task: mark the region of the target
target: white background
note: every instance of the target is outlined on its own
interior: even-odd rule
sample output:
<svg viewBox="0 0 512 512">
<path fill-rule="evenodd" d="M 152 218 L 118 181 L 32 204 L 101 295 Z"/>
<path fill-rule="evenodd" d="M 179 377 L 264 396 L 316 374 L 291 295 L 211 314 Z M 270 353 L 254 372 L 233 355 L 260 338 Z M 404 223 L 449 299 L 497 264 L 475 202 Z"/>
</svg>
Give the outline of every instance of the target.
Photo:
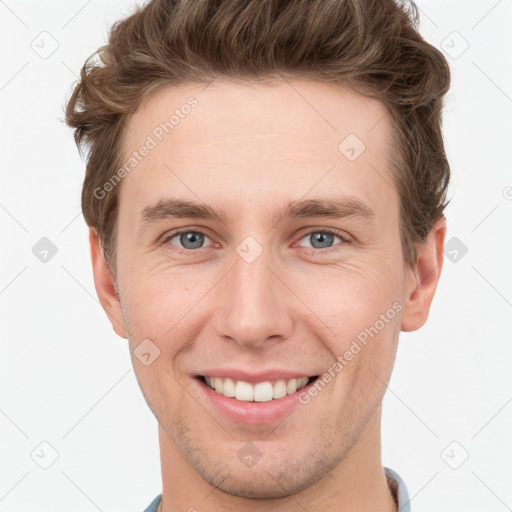
<svg viewBox="0 0 512 512">
<path fill-rule="evenodd" d="M 0 511 L 142 511 L 161 490 L 157 423 L 144 401 L 133 372 L 126 341 L 116 336 L 97 299 L 92 278 L 86 227 L 79 207 L 84 168 L 69 130 L 63 123 L 63 108 L 83 61 L 106 41 L 107 29 L 118 18 L 129 13 L 132 1 L 96 0 L 36 1 L 6 0 L 0 2 L 0 28 L 2 63 L 0 72 L 1 144 L 0 224 L 2 231 L 0 278 L 0 459 Z M 509 330 L 512 317 L 512 176 L 510 152 L 512 139 L 511 0 L 420 0 L 421 32 L 428 41 L 448 53 L 453 79 L 444 114 L 445 143 L 453 174 L 448 211 L 448 240 L 455 237 L 469 249 L 453 263 L 448 256 L 428 324 L 418 332 L 402 334 L 395 368 L 383 406 L 383 464 L 396 470 L 407 483 L 413 511 L 512 511 L 512 378 L 512 337 Z M 45 264 L 31 250 L 42 237 L 48 237 L 59 251 Z M 48 442 L 58 453 L 58 458 L 47 470 L 38 466 L 36 452 L 51 458 L 51 449 L 39 443 Z M 33 49 L 44 36 L 46 50 L 59 45 L 50 57 L 44 59 Z"/>
</svg>

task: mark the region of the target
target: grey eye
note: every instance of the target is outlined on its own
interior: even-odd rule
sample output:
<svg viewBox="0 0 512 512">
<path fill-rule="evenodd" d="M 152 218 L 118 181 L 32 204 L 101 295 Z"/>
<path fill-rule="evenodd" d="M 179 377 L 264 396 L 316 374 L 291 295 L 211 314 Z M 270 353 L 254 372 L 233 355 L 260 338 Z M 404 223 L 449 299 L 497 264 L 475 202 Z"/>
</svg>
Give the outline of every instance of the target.
<svg viewBox="0 0 512 512">
<path fill-rule="evenodd" d="M 310 235 L 310 239 L 313 247 L 316 248 L 323 248 L 331 246 L 334 237 L 335 236 L 329 233 L 318 232 Z"/>
<path fill-rule="evenodd" d="M 342 243 L 343 239 L 339 235 L 325 231 L 316 231 L 308 233 L 303 239 L 309 240 L 310 247 L 316 249 L 321 249 L 330 248 L 335 244 L 333 239 L 339 239 Z"/>
<path fill-rule="evenodd" d="M 175 238 L 179 237 L 179 242 L 183 248 L 191 250 L 201 248 L 203 244 L 206 237 L 201 233 L 193 231 L 188 231 L 175 234 L 175 235 L 168 239 L 171 241 Z"/>
</svg>

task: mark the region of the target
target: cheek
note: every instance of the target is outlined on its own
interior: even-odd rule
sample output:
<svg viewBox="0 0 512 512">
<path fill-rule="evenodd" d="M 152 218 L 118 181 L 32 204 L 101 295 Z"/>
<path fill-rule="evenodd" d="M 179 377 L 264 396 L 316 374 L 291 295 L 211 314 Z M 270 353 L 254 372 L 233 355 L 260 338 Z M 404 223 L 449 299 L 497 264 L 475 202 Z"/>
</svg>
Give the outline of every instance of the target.
<svg viewBox="0 0 512 512">
<path fill-rule="evenodd" d="M 322 282 L 324 286 L 313 288 L 309 287 L 309 295 L 305 302 L 313 305 L 315 316 L 310 318 L 310 329 L 317 333 L 322 332 L 327 334 L 321 340 L 330 353 L 332 359 L 331 372 L 342 377 L 336 380 L 336 386 L 344 389 L 343 393 L 348 393 L 353 388 L 367 388 L 369 382 L 373 385 L 377 385 L 375 373 L 385 380 L 393 363 L 400 329 L 402 305 L 402 278 L 399 266 L 383 269 L 373 265 L 366 268 L 325 269 L 322 279 L 312 281 L 303 277 L 300 282 L 303 298 L 311 282 Z"/>
<path fill-rule="evenodd" d="M 194 339 L 200 331 L 200 326 L 205 320 L 205 298 L 215 282 L 209 270 L 193 271 L 189 268 L 171 268 L 163 263 L 151 266 L 138 266 L 135 260 L 125 265 L 124 280 L 126 284 L 123 288 L 123 309 L 130 325 L 131 343 L 133 349 L 144 339 L 150 339 L 165 355 L 165 359 L 170 362 L 178 352 L 186 349 L 187 342 Z"/>
<path fill-rule="evenodd" d="M 392 311 L 388 312 L 395 302 L 401 304 L 403 300 L 403 278 L 399 273 L 399 267 L 378 269 L 373 266 L 362 267 L 346 266 L 342 268 L 330 268 L 307 275 L 303 274 L 295 279 L 297 295 L 303 297 L 306 304 L 310 305 L 315 314 L 330 327 L 334 338 L 345 341 L 357 336 L 359 332 L 372 325 L 384 314 L 389 313 L 386 319 L 395 319 L 396 306 Z"/>
</svg>

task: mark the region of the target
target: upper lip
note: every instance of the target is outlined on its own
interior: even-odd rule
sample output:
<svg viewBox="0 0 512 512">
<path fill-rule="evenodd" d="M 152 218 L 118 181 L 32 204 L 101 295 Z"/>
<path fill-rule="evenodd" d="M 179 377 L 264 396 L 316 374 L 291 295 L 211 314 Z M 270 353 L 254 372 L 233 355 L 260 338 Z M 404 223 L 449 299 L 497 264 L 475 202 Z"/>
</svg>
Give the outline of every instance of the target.
<svg viewBox="0 0 512 512">
<path fill-rule="evenodd" d="M 228 378 L 238 381 L 239 380 L 251 383 L 255 383 L 282 379 L 287 380 L 294 378 L 312 377 L 318 375 L 318 373 L 313 373 L 301 372 L 283 369 L 270 369 L 265 371 L 253 372 L 246 371 L 238 368 L 214 368 L 210 369 L 206 369 L 197 375 L 202 376 Z"/>
</svg>

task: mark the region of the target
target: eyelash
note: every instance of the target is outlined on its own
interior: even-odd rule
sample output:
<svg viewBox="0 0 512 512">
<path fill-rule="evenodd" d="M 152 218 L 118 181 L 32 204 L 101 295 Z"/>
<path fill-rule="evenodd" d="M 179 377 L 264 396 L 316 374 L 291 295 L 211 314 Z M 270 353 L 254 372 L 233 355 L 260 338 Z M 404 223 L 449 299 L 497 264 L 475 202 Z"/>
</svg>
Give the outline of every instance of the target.
<svg viewBox="0 0 512 512">
<path fill-rule="evenodd" d="M 310 235 L 316 233 L 325 233 L 336 236 L 341 239 L 341 242 L 331 247 L 324 248 L 302 247 L 306 249 L 310 249 L 314 254 L 321 253 L 328 253 L 339 248 L 338 246 L 347 244 L 351 241 L 346 234 L 336 230 L 330 229 L 314 229 L 304 234 L 300 239 L 301 240 Z M 203 235 L 207 238 L 210 238 L 206 234 L 199 230 L 189 229 L 179 230 L 171 233 L 163 239 L 162 244 L 166 244 L 171 240 L 177 236 L 186 233 L 194 233 Z M 178 250 L 180 252 L 191 253 L 208 247 L 201 247 L 197 249 L 187 249 L 179 247 L 173 244 Z"/>
</svg>

